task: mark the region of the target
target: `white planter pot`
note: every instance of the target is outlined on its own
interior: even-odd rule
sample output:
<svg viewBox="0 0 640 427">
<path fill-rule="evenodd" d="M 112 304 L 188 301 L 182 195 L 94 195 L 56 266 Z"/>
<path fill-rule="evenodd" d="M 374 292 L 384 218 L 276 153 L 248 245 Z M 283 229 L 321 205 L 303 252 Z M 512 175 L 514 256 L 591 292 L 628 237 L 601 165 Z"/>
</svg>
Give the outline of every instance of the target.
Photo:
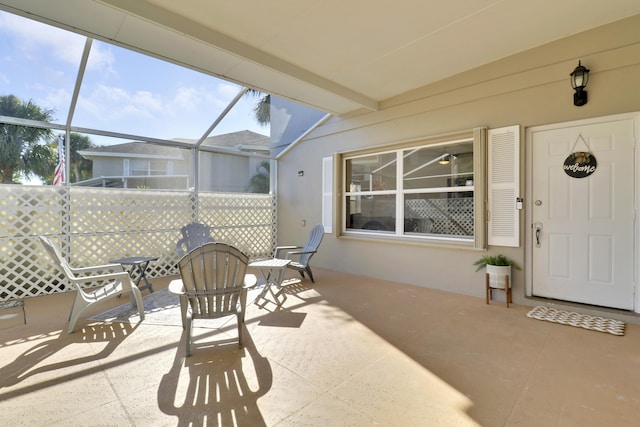
<svg viewBox="0 0 640 427">
<path fill-rule="evenodd" d="M 507 281 L 506 282 L 506 277 L 508 277 L 509 288 L 511 288 L 512 281 L 511 278 L 511 266 L 504 266 L 486 265 L 486 271 L 489 275 L 489 287 L 497 289 L 505 289 Z"/>
</svg>

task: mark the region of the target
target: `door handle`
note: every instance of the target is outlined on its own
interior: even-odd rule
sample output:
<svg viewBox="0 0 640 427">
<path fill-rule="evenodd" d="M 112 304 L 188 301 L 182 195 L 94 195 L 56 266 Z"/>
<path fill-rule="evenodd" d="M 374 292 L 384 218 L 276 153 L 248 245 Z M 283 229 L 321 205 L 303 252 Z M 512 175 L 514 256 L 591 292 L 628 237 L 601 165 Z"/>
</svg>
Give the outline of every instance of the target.
<svg viewBox="0 0 640 427">
<path fill-rule="evenodd" d="M 541 246 L 540 241 L 541 232 L 543 228 L 543 224 L 541 222 L 537 222 L 534 224 L 536 243 L 536 247 L 540 247 Z"/>
</svg>

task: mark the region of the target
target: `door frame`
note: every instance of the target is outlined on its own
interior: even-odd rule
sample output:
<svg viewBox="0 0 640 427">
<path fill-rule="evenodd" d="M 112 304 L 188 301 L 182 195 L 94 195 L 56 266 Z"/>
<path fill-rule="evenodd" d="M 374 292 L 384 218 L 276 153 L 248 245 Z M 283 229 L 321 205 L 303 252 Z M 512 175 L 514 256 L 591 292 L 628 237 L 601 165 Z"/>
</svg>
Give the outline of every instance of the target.
<svg viewBox="0 0 640 427">
<path fill-rule="evenodd" d="M 640 147 L 636 147 L 640 139 L 640 112 L 634 112 L 559 123 L 529 127 L 525 131 L 525 201 L 525 225 L 524 229 L 525 253 L 524 273 L 525 279 L 525 297 L 533 297 L 533 252 L 534 236 L 532 215 L 533 209 L 533 190 L 532 186 L 533 178 L 532 174 L 534 170 L 533 159 L 532 134 L 535 132 L 561 129 L 569 127 L 583 126 L 629 119 L 634 120 L 634 146 L 636 146 L 634 164 L 634 180 L 636 184 L 634 188 L 634 201 L 635 219 L 633 228 L 634 238 L 634 261 L 633 271 L 634 293 L 633 309 L 636 313 L 640 313 L 640 297 L 638 275 L 640 268 L 640 221 L 638 217 L 640 205 Z"/>
</svg>

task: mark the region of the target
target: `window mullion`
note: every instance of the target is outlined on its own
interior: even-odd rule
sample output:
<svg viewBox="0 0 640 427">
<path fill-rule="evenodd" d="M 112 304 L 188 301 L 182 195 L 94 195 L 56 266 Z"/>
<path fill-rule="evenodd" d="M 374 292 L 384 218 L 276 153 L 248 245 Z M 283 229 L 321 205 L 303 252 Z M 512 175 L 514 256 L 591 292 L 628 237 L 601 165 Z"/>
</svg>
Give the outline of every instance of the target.
<svg viewBox="0 0 640 427">
<path fill-rule="evenodd" d="M 405 231 L 404 230 L 404 195 L 403 191 L 404 187 L 403 183 L 404 177 L 404 159 L 402 155 L 403 151 L 398 149 L 397 154 L 396 183 L 396 235 L 403 235 Z"/>
</svg>

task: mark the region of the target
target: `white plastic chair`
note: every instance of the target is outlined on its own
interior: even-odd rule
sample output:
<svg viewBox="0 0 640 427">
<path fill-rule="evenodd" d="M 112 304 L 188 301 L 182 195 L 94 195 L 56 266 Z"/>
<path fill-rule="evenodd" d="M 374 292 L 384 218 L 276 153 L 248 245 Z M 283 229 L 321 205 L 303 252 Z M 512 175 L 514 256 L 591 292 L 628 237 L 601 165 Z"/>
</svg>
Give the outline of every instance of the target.
<svg viewBox="0 0 640 427">
<path fill-rule="evenodd" d="M 110 264 L 78 268 L 72 268 L 63 256 L 58 246 L 47 237 L 39 236 L 41 241 L 47 252 L 57 266 L 64 274 L 67 279 L 75 286 L 77 291 L 69 318 L 68 333 L 72 333 L 79 317 L 89 306 L 112 297 L 118 296 L 124 292 L 130 292 L 137 306 L 140 316 L 140 320 L 144 320 L 144 311 L 141 292 L 133 283 L 129 274 L 120 264 Z M 113 271 L 110 273 L 94 274 L 105 271 Z"/>
<path fill-rule="evenodd" d="M 233 246 L 222 243 L 207 243 L 196 248 L 180 259 L 178 263 L 181 279 L 173 280 L 169 285 L 169 291 L 180 296 L 183 327 L 186 331 L 186 357 L 192 355 L 190 350 L 193 319 L 213 319 L 233 315 L 237 316 L 238 336 L 239 347 L 242 347 L 242 326 L 244 320 L 248 287 L 255 285 L 256 281 L 255 275 L 245 274 L 249 260 L 248 256 Z"/>
<path fill-rule="evenodd" d="M 179 257 L 182 257 L 195 248 L 204 244 L 215 242 L 211 235 L 210 227 L 204 224 L 196 222 L 185 225 L 181 229 L 182 238 L 176 243 L 176 250 Z"/>
<path fill-rule="evenodd" d="M 322 224 L 317 224 L 310 232 L 308 241 L 304 247 L 300 246 L 278 246 L 275 250 L 275 258 L 282 258 L 281 252 L 288 251 L 283 259 L 288 259 L 293 260 L 286 267 L 298 271 L 303 278 L 305 277 L 305 271 L 309 276 L 310 280 L 315 284 L 309 262 L 312 256 L 316 253 L 324 235 L 324 228 Z"/>
</svg>

